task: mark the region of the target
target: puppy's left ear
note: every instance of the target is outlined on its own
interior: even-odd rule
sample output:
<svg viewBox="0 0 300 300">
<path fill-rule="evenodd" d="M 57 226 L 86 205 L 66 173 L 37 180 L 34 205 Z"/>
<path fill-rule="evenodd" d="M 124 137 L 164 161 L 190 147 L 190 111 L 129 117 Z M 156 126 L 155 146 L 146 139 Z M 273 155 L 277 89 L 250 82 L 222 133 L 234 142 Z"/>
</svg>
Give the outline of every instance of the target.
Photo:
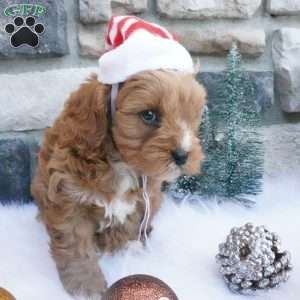
<svg viewBox="0 0 300 300">
<path fill-rule="evenodd" d="M 61 126 L 62 131 L 60 135 L 60 147 L 68 147 L 81 156 L 86 157 L 99 152 L 103 145 L 108 132 L 107 111 L 107 99 L 109 88 L 98 81 L 94 74 L 86 83 L 82 84 L 80 88 L 72 94 L 67 102 L 66 102 L 63 114 L 59 121 Z"/>
</svg>

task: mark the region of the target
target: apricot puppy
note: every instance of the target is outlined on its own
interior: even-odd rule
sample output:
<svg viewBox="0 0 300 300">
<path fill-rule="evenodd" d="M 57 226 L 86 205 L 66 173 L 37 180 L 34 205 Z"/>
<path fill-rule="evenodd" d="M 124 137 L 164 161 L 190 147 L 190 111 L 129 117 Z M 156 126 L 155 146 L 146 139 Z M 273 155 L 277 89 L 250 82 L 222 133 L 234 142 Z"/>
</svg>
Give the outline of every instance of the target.
<svg viewBox="0 0 300 300">
<path fill-rule="evenodd" d="M 66 290 L 73 295 L 79 295 L 94 299 L 100 299 L 106 288 L 106 282 L 98 263 L 99 254 L 118 250 L 131 240 L 137 240 L 140 226 L 145 213 L 145 204 L 140 176 L 146 177 L 151 211 L 150 222 L 159 209 L 161 202 L 161 185 L 163 181 L 172 181 L 182 174 L 193 174 L 198 173 L 203 156 L 198 137 L 198 127 L 205 100 L 205 91 L 191 73 L 179 70 L 165 70 L 146 70 L 132 74 L 119 84 L 117 95 L 112 106 L 112 84 L 103 83 L 94 73 L 66 102 L 64 109 L 51 128 L 46 129 L 44 140 L 39 153 L 37 171 L 32 183 L 32 194 L 38 205 L 41 219 L 47 229 L 50 239 L 50 249 L 58 270 L 60 278 Z M 150 226 L 142 230 L 150 231 Z"/>
</svg>

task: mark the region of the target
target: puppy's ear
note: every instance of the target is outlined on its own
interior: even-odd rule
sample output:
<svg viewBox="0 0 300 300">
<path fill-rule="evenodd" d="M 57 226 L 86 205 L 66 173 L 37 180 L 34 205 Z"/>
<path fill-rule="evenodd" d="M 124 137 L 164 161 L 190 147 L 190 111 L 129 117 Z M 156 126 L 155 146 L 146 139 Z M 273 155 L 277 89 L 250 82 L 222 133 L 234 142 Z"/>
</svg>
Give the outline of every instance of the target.
<svg viewBox="0 0 300 300">
<path fill-rule="evenodd" d="M 64 111 L 60 119 L 58 120 L 61 131 L 59 134 L 59 147 L 69 147 L 73 154 L 83 157 L 88 157 L 93 154 L 100 153 L 98 152 L 103 144 L 107 134 L 108 129 L 107 118 L 107 97 L 109 88 L 100 83 L 94 74 L 86 83 L 82 84 L 80 88 L 76 92 L 72 93 L 69 99 L 65 104 Z"/>
</svg>

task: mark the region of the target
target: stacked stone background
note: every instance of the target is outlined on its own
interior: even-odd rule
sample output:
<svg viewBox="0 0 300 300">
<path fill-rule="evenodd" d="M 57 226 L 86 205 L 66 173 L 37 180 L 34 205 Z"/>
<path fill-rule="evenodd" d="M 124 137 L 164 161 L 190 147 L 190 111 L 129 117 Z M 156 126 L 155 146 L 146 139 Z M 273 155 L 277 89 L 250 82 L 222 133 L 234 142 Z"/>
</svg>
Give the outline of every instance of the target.
<svg viewBox="0 0 300 300">
<path fill-rule="evenodd" d="M 111 15 L 134 14 L 150 21 L 160 23 L 174 33 L 178 38 L 191 52 L 198 68 L 203 73 L 199 76 L 209 91 L 209 99 L 213 99 L 214 95 L 216 79 L 223 75 L 219 73 L 225 68 L 227 52 L 233 41 L 237 42 L 245 62 L 245 68 L 251 75 L 259 90 L 258 98 L 263 114 L 265 126 L 263 130 L 267 147 L 266 173 L 272 174 L 300 170 L 300 47 L 300 0 L 199 0 L 195 1 L 173 0 L 38 0 L 47 8 L 49 13 L 39 20 L 45 25 L 45 32 L 40 37 L 40 46 L 34 49 L 24 46 L 15 49 L 9 46 L 9 37 L 3 28 L 14 19 L 4 16 L 3 11 L 8 5 L 25 2 L 34 4 L 38 1 L 2 0 L 0 4 L 0 183 L 0 201 L 10 201 L 17 198 L 26 201 L 30 198 L 28 184 L 35 167 L 37 150 L 45 127 L 49 126 L 60 110 L 68 94 L 91 71 L 88 67 L 96 67 L 98 58 L 104 53 L 104 38 L 107 21 Z M 39 70 L 46 73 L 33 73 Z"/>
</svg>

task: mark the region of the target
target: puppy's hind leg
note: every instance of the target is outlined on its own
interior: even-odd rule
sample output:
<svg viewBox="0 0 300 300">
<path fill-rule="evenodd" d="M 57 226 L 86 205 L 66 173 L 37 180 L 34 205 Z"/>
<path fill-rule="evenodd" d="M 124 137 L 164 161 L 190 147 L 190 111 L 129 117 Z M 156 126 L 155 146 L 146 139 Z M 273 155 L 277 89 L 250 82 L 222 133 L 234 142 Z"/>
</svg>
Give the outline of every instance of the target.
<svg viewBox="0 0 300 300">
<path fill-rule="evenodd" d="M 83 297 L 94 300 L 99 300 L 106 289 L 106 283 L 102 272 L 98 264 L 98 260 L 95 248 L 94 233 L 94 228 L 93 224 L 89 223 L 87 219 L 79 215 L 75 216 L 72 215 L 72 219 L 67 222 L 59 224 L 56 227 L 48 228 L 51 238 L 51 251 L 59 273 L 60 278 L 65 288 L 71 295 Z"/>
</svg>

